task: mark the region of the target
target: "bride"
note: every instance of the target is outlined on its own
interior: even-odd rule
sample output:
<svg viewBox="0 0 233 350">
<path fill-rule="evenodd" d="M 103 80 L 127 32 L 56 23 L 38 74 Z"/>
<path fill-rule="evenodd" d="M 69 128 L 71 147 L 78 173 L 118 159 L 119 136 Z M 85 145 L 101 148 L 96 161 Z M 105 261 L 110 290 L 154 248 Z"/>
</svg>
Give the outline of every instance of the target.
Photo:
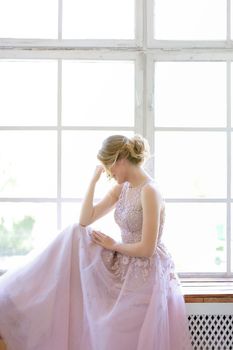
<svg viewBox="0 0 233 350">
<path fill-rule="evenodd" d="M 191 350 L 184 300 L 173 260 L 162 241 L 162 237 L 165 219 L 165 203 L 155 182 L 142 167 L 143 163 L 149 152 L 148 142 L 140 134 L 129 138 L 122 135 L 112 135 L 103 141 L 102 147 L 98 152 L 97 157 L 101 164 L 97 166 L 83 200 L 79 222 L 72 224 L 59 233 L 53 241 L 37 256 L 23 266 L 7 272 L 0 279 L 0 333 L 6 344 L 8 350 L 153 350 Z M 122 242 L 116 242 L 108 233 L 94 230 L 91 225 L 98 219 L 114 209 L 114 221 L 120 226 Z M 114 178 L 116 183 L 100 202 L 93 206 L 95 187 L 103 171 Z"/>
</svg>

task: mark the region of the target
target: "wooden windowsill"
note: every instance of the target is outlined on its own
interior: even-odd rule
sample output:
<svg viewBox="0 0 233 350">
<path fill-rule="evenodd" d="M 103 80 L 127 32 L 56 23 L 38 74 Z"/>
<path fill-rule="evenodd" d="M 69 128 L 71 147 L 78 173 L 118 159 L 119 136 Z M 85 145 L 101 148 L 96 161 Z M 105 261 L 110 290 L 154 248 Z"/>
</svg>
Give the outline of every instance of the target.
<svg viewBox="0 0 233 350">
<path fill-rule="evenodd" d="M 6 350 L 6 347 L 3 341 L 3 339 L 2 341 L 0 337 L 0 350 Z"/>
<path fill-rule="evenodd" d="M 182 290 L 184 295 L 185 302 L 188 303 L 233 303 L 233 278 L 225 279 L 218 279 L 214 278 L 206 279 L 201 279 L 182 278 L 181 281 Z"/>
</svg>

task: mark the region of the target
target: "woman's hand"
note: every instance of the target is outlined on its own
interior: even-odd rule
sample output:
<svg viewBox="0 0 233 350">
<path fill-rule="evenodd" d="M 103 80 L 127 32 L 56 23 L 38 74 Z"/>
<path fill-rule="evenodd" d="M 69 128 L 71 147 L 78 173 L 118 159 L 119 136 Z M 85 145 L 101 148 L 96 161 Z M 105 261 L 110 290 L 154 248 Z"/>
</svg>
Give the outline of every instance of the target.
<svg viewBox="0 0 233 350">
<path fill-rule="evenodd" d="M 107 249 L 114 250 L 115 246 L 117 242 L 112 238 L 111 237 L 106 235 L 100 231 L 94 231 L 93 229 L 92 234 L 92 241 L 97 244 Z"/>
<path fill-rule="evenodd" d="M 103 171 L 104 173 L 105 169 L 104 169 L 103 165 L 99 164 L 101 165 L 97 165 L 96 167 L 93 175 L 92 180 L 93 181 L 96 183 L 99 179 Z"/>
</svg>

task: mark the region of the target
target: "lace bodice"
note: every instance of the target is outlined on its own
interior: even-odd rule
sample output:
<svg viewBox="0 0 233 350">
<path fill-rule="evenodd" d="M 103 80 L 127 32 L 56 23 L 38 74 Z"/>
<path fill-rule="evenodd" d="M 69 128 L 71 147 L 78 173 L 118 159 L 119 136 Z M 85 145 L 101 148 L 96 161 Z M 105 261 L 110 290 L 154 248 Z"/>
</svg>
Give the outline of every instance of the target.
<svg viewBox="0 0 233 350">
<path fill-rule="evenodd" d="M 165 203 L 163 199 L 163 204 L 160 215 L 159 231 L 158 233 L 157 242 L 154 254 L 150 257 L 132 257 L 121 253 L 108 250 L 104 248 L 101 253 L 104 264 L 113 275 L 123 283 L 128 272 L 128 276 L 132 275 L 137 278 L 131 280 L 140 285 L 142 280 L 146 281 L 149 275 L 151 270 L 155 264 L 155 255 L 158 251 L 163 255 L 168 255 L 166 248 L 161 240 L 165 218 Z M 122 243 L 134 243 L 140 241 L 142 236 L 143 211 L 141 201 L 141 190 L 146 183 L 153 181 L 154 180 L 147 179 L 144 183 L 136 187 L 131 187 L 129 183 L 125 182 L 122 188 L 122 190 L 114 212 L 114 218 L 121 230 Z"/>
<path fill-rule="evenodd" d="M 125 182 L 122 189 L 120 196 L 115 208 L 114 217 L 116 222 L 121 229 L 122 242 L 126 243 L 132 243 L 137 242 L 141 240 L 142 230 L 143 214 L 141 200 L 141 191 L 144 185 L 152 180 L 148 179 L 142 184 L 136 187 L 131 187 L 129 182 Z M 159 242 L 161 239 L 165 218 L 165 204 L 163 199 L 163 206 L 160 215 L 159 233 L 158 234 L 157 242 Z"/>
</svg>

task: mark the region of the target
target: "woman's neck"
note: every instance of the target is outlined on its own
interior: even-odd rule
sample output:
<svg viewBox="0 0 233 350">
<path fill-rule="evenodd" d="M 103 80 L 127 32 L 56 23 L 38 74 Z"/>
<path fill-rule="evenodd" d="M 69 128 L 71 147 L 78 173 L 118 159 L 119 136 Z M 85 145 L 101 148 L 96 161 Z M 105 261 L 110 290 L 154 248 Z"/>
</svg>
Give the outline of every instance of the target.
<svg viewBox="0 0 233 350">
<path fill-rule="evenodd" d="M 143 169 L 139 168 L 133 168 L 130 172 L 128 176 L 127 180 L 130 184 L 131 187 L 136 187 L 140 185 L 142 183 L 148 179 L 152 179 L 151 178 Z"/>
</svg>

